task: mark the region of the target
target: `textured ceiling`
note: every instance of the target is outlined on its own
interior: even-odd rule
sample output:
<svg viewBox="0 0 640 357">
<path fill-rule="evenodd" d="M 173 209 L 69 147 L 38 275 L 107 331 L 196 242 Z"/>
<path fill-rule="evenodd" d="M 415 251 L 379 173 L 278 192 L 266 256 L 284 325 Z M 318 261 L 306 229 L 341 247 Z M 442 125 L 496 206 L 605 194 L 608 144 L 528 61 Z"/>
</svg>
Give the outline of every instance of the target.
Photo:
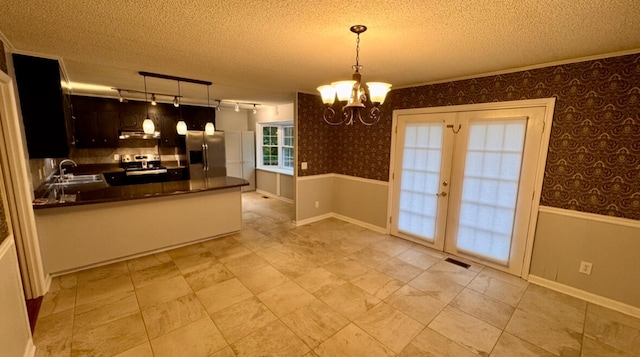
<svg viewBox="0 0 640 357">
<path fill-rule="evenodd" d="M 364 81 L 385 81 L 400 87 L 609 53 L 640 50 L 640 3 L 636 0 L 475 0 L 321 1 L 255 0 L 233 1 L 175 0 L 171 1 L 129 0 L 89 1 L 85 0 L 0 0 L 0 30 L 15 51 L 58 57 L 62 59 L 75 93 L 116 94 L 84 90 L 78 83 L 143 90 L 143 81 L 138 70 L 212 81 L 211 98 L 268 104 L 291 102 L 296 91 L 313 93 L 318 85 L 350 77 L 355 59 L 355 35 L 348 30 L 351 25 L 364 24 L 370 29 L 361 36 L 360 62 Z M 206 102 L 206 90 L 203 86 L 184 84 L 181 91 L 189 102 Z M 176 82 L 148 78 L 149 92 L 176 93 Z"/>
</svg>

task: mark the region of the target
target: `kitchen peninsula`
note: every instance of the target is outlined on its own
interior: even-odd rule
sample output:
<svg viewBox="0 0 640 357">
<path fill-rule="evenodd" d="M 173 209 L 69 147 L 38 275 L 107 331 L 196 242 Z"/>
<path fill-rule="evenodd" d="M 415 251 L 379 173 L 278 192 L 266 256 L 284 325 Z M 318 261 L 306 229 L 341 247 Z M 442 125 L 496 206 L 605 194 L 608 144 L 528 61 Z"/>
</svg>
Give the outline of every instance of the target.
<svg viewBox="0 0 640 357">
<path fill-rule="evenodd" d="M 38 229 L 44 267 L 47 273 L 55 275 L 167 249 L 235 232 L 241 230 L 241 187 L 249 184 L 245 180 L 228 176 L 194 180 L 185 180 L 122 186 L 107 186 L 86 191 L 78 190 L 75 201 L 58 202 L 49 200 L 43 204 L 34 203 L 35 220 Z"/>
</svg>

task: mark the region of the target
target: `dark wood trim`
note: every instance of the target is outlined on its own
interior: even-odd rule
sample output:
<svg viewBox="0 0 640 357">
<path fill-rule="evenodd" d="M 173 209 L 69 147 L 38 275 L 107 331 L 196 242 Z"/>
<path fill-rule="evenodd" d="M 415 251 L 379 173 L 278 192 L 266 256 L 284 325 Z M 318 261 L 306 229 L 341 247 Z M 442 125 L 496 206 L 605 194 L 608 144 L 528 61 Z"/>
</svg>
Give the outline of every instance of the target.
<svg viewBox="0 0 640 357">
<path fill-rule="evenodd" d="M 163 79 L 179 81 L 205 85 L 212 85 L 212 82 L 208 81 L 201 80 L 195 79 L 191 79 L 187 78 L 168 75 L 142 71 L 139 71 L 139 74 L 143 76 L 150 77 L 159 78 Z"/>
</svg>

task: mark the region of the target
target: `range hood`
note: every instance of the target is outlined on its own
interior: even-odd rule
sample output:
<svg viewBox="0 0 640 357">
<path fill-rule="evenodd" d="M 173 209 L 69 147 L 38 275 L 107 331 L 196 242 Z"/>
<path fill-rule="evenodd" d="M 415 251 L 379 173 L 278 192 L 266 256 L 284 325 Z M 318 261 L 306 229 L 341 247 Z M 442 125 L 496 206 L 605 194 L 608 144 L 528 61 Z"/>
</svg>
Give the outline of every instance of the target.
<svg viewBox="0 0 640 357">
<path fill-rule="evenodd" d="M 158 131 L 156 131 L 152 134 L 147 134 L 142 131 L 131 131 L 121 130 L 119 135 L 119 139 L 123 140 L 132 139 L 150 139 L 157 140 L 161 138 L 161 133 Z"/>
</svg>

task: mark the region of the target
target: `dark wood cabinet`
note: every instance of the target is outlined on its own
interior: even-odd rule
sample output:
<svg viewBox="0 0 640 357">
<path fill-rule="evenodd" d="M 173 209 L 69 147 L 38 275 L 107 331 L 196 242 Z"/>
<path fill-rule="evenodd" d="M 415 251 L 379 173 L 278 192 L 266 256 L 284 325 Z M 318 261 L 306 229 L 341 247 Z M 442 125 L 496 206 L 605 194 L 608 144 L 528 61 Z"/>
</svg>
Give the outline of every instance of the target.
<svg viewBox="0 0 640 357">
<path fill-rule="evenodd" d="M 175 181 L 184 180 L 188 179 L 188 175 L 187 170 L 188 169 L 180 167 L 182 168 L 171 168 L 167 170 L 167 180 L 170 181 Z"/>
<path fill-rule="evenodd" d="M 70 147 L 73 143 L 73 125 L 70 113 L 69 102 L 65 100 L 61 85 L 61 78 L 59 64 L 57 60 L 41 58 L 17 54 L 13 54 L 13 59 L 27 146 L 30 158 L 60 158 L 69 156 Z"/>
<path fill-rule="evenodd" d="M 160 117 L 161 129 L 160 127 L 161 134 L 160 145 L 172 147 L 181 146 L 179 138 L 180 137 L 177 133 L 176 125 L 178 121 L 178 116 L 172 115 L 163 115 Z"/>
<path fill-rule="evenodd" d="M 111 112 L 103 112 L 90 111 L 86 112 L 77 112 L 76 116 L 76 145 L 80 148 L 113 148 L 118 146 L 118 127 L 119 119 L 117 113 Z"/>
<path fill-rule="evenodd" d="M 192 107 L 184 106 L 182 113 L 183 120 L 185 121 L 189 130 L 204 130 L 205 126 L 207 122 L 211 121 L 215 122 L 215 110 L 210 110 L 205 107 Z M 210 119 L 209 112 L 212 114 Z"/>
</svg>

